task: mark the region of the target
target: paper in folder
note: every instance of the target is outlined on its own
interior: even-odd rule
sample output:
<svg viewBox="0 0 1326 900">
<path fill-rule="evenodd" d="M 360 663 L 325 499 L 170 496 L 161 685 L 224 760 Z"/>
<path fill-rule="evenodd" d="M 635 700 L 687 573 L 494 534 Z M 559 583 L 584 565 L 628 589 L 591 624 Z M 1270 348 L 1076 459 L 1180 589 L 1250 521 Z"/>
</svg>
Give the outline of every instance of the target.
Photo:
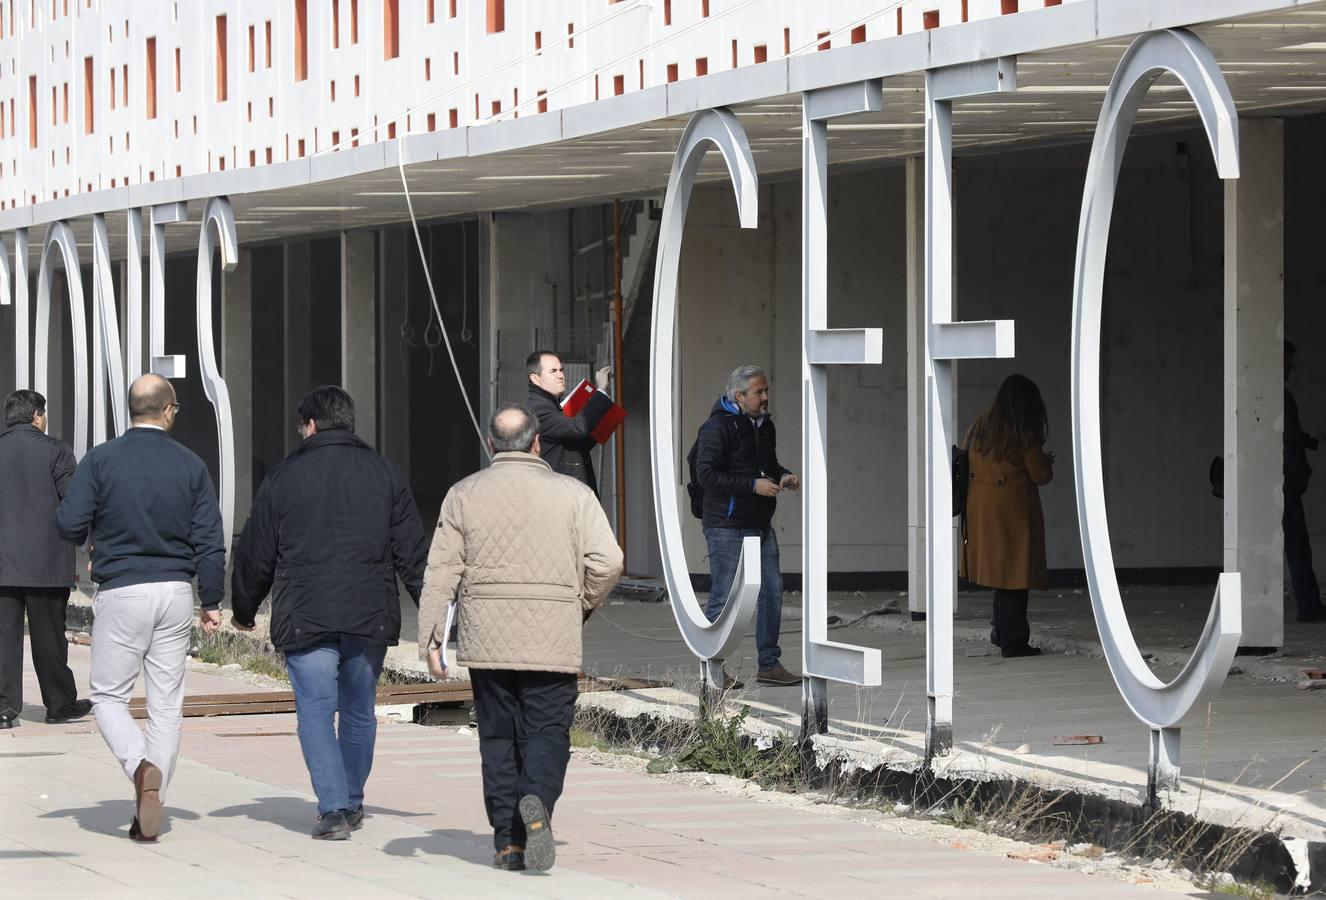
<svg viewBox="0 0 1326 900">
<path fill-rule="evenodd" d="M 604 444 L 626 417 L 626 410 L 602 393 L 596 390 L 588 379 L 584 379 L 562 400 L 561 407 L 564 415 L 573 418 L 587 410 L 591 416 L 602 411 L 601 415 L 591 431 L 591 436 L 597 444 Z"/>
<path fill-rule="evenodd" d="M 454 601 L 449 604 L 443 633 L 444 637 L 440 647 L 440 658 L 443 668 L 450 668 L 450 663 L 447 644 L 455 640 L 455 617 L 458 604 Z"/>
</svg>

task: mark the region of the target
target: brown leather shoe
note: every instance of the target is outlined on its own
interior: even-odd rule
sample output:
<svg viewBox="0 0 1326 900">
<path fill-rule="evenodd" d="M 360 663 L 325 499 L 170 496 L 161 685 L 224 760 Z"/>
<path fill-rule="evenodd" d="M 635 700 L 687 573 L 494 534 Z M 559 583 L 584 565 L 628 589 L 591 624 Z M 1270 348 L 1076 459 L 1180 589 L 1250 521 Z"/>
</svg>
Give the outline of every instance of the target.
<svg viewBox="0 0 1326 900">
<path fill-rule="evenodd" d="M 787 670 L 780 664 L 770 669 L 758 671 L 756 680 L 758 684 L 777 686 L 797 686 L 801 684 L 802 677 Z"/>
<path fill-rule="evenodd" d="M 163 784 L 163 776 L 161 770 L 147 760 L 143 760 L 135 772 L 134 781 L 136 793 L 136 821 L 141 835 L 140 839 L 155 841 L 160 832 L 164 817 L 164 812 L 159 793 Z"/>
<path fill-rule="evenodd" d="M 140 827 L 136 816 L 132 821 L 129 833 L 130 839 L 136 842 L 148 843 L 157 842 L 157 836 L 148 836 L 144 835 Z"/>
<path fill-rule="evenodd" d="M 513 871 L 525 871 L 524 849 L 521 845 L 509 844 L 496 854 L 493 861 L 493 867 L 500 870 Z"/>
</svg>

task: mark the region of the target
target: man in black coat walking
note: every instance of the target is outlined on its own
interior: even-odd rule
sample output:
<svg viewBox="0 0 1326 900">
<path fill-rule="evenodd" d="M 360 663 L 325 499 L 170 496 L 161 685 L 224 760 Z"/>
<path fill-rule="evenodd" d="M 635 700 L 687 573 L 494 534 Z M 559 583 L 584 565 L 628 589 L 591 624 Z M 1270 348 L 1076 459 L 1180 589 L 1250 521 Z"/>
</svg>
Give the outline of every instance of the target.
<svg viewBox="0 0 1326 900">
<path fill-rule="evenodd" d="M 54 516 L 77 466 L 69 445 L 47 435 L 46 398 L 32 390 L 17 390 L 4 403 L 4 430 L 0 431 L 0 729 L 12 728 L 22 709 L 24 615 L 26 611 L 34 664 L 48 723 L 64 722 L 86 716 L 93 706 L 89 700 L 78 700 L 74 678 L 67 664 L 68 647 L 65 635 L 65 617 L 74 574 L 74 548 L 60 539 Z"/>
<path fill-rule="evenodd" d="M 560 402 L 566 390 L 565 375 L 560 357 L 550 351 L 536 350 L 526 359 L 530 382 L 526 406 L 537 416 L 543 459 L 554 471 L 577 479 L 599 493 L 590 453 L 597 444 L 591 434 L 602 418 L 612 407 L 613 401 L 604 393 L 611 367 L 598 369 L 595 378 L 597 390 L 579 414 L 573 417 L 564 415 Z"/>
<path fill-rule="evenodd" d="M 270 640 L 284 655 L 296 701 L 298 737 L 319 805 L 314 839 L 342 840 L 362 824 L 364 787 L 372 766 L 376 731 L 376 688 L 387 646 L 398 644 L 401 621 L 397 577 L 418 605 L 429 546 L 412 497 L 399 470 L 354 434 L 354 401 L 341 387 L 327 386 L 312 390 L 297 407 L 303 444 L 265 477 L 235 551 L 231 592 L 235 627 L 251 631 L 258 609 L 270 591 L 272 598 Z"/>
</svg>

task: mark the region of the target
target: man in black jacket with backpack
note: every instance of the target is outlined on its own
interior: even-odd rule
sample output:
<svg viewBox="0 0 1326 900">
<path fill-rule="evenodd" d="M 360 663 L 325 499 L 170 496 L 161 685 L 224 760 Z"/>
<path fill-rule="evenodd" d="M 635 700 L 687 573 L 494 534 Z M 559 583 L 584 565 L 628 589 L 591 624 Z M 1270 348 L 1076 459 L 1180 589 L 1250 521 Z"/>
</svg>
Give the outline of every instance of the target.
<svg viewBox="0 0 1326 900">
<path fill-rule="evenodd" d="M 326 386 L 311 391 L 297 407 L 303 444 L 265 477 L 235 552 L 232 594 L 234 624 L 249 631 L 265 597 L 272 592 L 271 641 L 284 654 L 296 703 L 298 736 L 318 802 L 318 820 L 311 835 L 316 839 L 342 840 L 362 824 L 364 787 L 372 766 L 376 731 L 376 688 L 387 646 L 398 643 L 401 622 L 397 577 L 418 605 L 429 546 L 412 497 L 399 470 L 354 434 L 354 404 L 340 387 Z"/>
<path fill-rule="evenodd" d="M 769 413 L 769 388 L 765 372 L 755 365 L 738 366 L 728 379 L 725 393 L 714 406 L 707 421 L 701 426 L 694 450 L 694 476 L 702 495 L 702 522 L 710 562 L 711 582 L 706 612 L 711 621 L 721 612 L 734 581 L 745 536 L 759 536 L 761 548 L 761 585 L 756 616 L 756 638 L 758 654 L 758 683 L 783 686 L 800 685 L 800 676 L 787 671 L 780 661 L 779 633 L 781 621 L 782 582 L 777 537 L 770 523 L 781 490 L 799 490 L 799 480 L 777 460 L 775 427 Z M 741 686 L 725 674 L 725 687 Z"/>
</svg>

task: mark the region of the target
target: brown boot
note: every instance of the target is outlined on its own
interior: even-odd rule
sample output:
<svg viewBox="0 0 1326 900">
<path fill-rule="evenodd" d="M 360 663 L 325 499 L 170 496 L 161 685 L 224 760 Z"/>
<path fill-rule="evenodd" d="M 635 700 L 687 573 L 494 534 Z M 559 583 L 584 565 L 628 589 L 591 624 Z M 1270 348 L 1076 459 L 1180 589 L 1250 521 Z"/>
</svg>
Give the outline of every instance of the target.
<svg viewBox="0 0 1326 900">
<path fill-rule="evenodd" d="M 160 832 L 164 817 L 164 812 L 159 793 L 163 784 L 163 776 L 161 770 L 147 760 L 143 760 L 135 772 L 134 780 L 136 795 L 136 822 L 139 834 L 134 840 L 147 841 L 155 841 Z"/>
<path fill-rule="evenodd" d="M 511 871 L 525 871 L 524 848 L 514 844 L 509 844 L 496 854 L 493 861 L 493 867 L 500 870 Z"/>
</svg>

